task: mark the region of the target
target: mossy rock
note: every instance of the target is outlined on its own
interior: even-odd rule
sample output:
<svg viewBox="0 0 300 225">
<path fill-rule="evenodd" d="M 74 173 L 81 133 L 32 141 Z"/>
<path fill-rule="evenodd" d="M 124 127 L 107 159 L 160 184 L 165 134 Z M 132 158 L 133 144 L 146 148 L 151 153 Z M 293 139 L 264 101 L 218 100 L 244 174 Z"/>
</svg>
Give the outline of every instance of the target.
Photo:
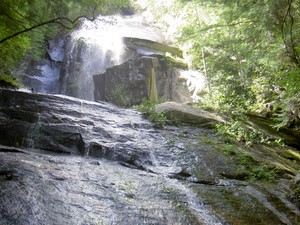
<svg viewBox="0 0 300 225">
<path fill-rule="evenodd" d="M 158 52 L 159 53 L 170 53 L 170 54 L 178 57 L 183 58 L 183 54 L 181 50 L 178 48 L 173 46 L 169 46 L 169 45 L 156 42 L 144 39 L 134 38 L 128 37 L 124 37 L 123 39 L 125 44 L 129 47 L 134 48 L 142 48 Z"/>
<path fill-rule="evenodd" d="M 157 104 L 155 109 L 157 113 L 164 113 L 168 119 L 172 121 L 177 124 L 188 125 L 189 125 L 206 128 L 214 128 L 214 127 L 217 123 L 221 123 L 225 122 L 222 118 L 216 114 L 205 111 L 197 108 L 193 108 L 192 106 L 186 104 L 173 102 L 167 102 L 159 104 Z"/>
</svg>

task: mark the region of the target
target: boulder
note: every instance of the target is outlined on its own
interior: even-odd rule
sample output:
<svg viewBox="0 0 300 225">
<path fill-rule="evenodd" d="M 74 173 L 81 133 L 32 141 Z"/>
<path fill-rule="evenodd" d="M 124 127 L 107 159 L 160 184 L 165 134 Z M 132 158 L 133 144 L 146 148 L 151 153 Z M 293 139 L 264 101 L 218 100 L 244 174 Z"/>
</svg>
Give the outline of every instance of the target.
<svg viewBox="0 0 300 225">
<path fill-rule="evenodd" d="M 143 98 L 150 98 L 152 95 L 157 101 L 157 98 L 170 101 L 183 102 L 191 102 L 191 95 L 189 91 L 185 80 L 180 78 L 180 69 L 176 65 L 168 66 L 168 62 L 164 56 L 156 55 L 152 55 L 150 56 L 141 56 L 134 59 L 131 59 L 124 63 L 107 69 L 105 73 L 93 76 L 95 88 L 94 95 L 96 101 L 108 101 L 113 103 L 119 105 L 119 100 L 126 97 L 127 101 L 125 106 L 139 104 Z"/>
<path fill-rule="evenodd" d="M 191 125 L 201 127 L 210 128 L 214 128 L 214 126 L 218 123 L 225 123 L 225 120 L 220 116 L 214 113 L 211 113 L 191 106 L 186 104 L 173 102 L 166 102 L 164 103 L 158 104 L 155 109 L 157 113 L 164 113 L 167 117 L 169 119 L 175 122 L 175 123 Z"/>
</svg>

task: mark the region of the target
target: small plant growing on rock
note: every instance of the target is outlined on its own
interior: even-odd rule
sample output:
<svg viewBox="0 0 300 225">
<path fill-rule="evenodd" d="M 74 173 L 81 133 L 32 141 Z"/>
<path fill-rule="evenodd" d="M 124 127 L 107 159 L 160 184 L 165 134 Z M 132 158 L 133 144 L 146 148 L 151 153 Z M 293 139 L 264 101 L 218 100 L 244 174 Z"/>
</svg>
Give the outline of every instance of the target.
<svg viewBox="0 0 300 225">
<path fill-rule="evenodd" d="M 109 101 L 119 106 L 124 107 L 129 107 L 131 105 L 131 101 L 129 96 L 124 86 L 119 84 L 118 86 L 117 84 L 110 94 L 109 99 Z"/>
<path fill-rule="evenodd" d="M 78 85 L 76 84 L 71 84 L 69 88 L 68 86 L 68 91 L 71 96 L 76 96 L 78 93 Z"/>
<path fill-rule="evenodd" d="M 140 105 L 134 106 L 134 108 L 140 111 L 152 122 L 158 126 L 161 127 L 165 126 L 167 123 L 167 118 L 164 113 L 157 113 L 155 110 L 155 102 L 154 104 L 151 100 L 144 98 L 141 103 Z"/>
</svg>

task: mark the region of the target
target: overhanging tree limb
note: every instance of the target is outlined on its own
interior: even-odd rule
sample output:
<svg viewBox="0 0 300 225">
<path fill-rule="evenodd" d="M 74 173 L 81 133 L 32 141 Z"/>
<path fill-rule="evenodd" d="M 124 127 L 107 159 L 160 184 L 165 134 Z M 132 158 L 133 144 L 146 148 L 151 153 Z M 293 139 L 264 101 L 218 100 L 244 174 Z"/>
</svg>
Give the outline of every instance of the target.
<svg viewBox="0 0 300 225">
<path fill-rule="evenodd" d="M 72 29 L 76 26 L 74 26 L 79 19 L 84 18 L 88 20 L 93 21 L 95 20 L 95 15 L 94 15 L 96 8 L 94 8 L 93 15 L 93 17 L 91 18 L 86 17 L 88 16 L 79 16 L 73 20 L 70 19 L 66 17 L 60 17 L 43 22 L 35 25 L 31 27 L 25 29 L 21 31 L 15 33 L 4 38 L 0 40 L 0 44 L 6 41 L 24 33 L 28 32 L 40 27 L 50 24 L 58 24 L 62 26 L 67 29 Z M 64 24 L 64 22 L 70 23 L 68 25 Z"/>
</svg>

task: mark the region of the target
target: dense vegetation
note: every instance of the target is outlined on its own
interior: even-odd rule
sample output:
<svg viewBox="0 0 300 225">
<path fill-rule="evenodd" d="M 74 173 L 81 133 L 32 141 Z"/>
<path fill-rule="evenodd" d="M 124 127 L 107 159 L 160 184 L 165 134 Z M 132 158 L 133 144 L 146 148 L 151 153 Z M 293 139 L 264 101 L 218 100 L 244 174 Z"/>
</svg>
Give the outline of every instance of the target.
<svg viewBox="0 0 300 225">
<path fill-rule="evenodd" d="M 115 0 L 111 1 L 105 0 L 54 0 L 50 1 L 30 0 L 0 0 L 0 76 L 2 81 L 13 79 L 8 78 L 19 64 L 26 54 L 31 54 L 31 56 L 37 58 L 45 54 L 47 47 L 46 39 L 52 36 L 62 28 L 73 29 L 83 16 L 92 19 L 101 13 L 112 13 L 127 5 L 129 1 L 125 0 Z M 11 84 L 17 84 L 12 82 L 11 82 Z"/>
<path fill-rule="evenodd" d="M 300 0 L 246 0 L 242 1 L 234 0 L 225 1 L 217 0 L 193 0 L 187 1 L 173 0 L 159 5 L 160 9 L 155 19 L 164 21 L 166 29 L 191 57 L 190 65 L 206 74 L 208 82 L 207 94 L 203 96 L 200 105 L 205 105 L 230 114 L 234 120 L 242 118 L 248 113 L 257 113 L 274 118 L 276 127 L 299 127 L 300 113 L 300 29 Z M 155 1 L 151 1 L 149 6 L 157 13 Z"/>
</svg>

